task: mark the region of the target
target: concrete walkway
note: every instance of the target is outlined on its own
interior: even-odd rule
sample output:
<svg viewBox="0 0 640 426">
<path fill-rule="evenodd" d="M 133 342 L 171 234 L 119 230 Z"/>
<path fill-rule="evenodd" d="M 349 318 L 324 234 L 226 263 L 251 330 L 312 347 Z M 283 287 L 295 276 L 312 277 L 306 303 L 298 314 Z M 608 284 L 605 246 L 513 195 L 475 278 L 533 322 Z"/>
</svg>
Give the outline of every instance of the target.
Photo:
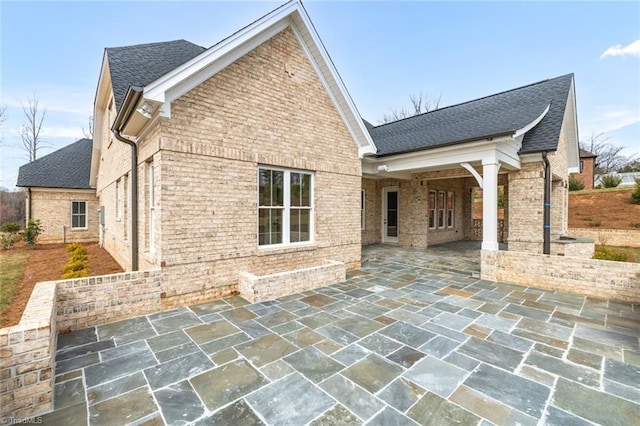
<svg viewBox="0 0 640 426">
<path fill-rule="evenodd" d="M 254 305 L 238 297 L 79 330 L 58 336 L 56 364 L 55 411 L 42 417 L 43 424 L 78 425 L 168 424 L 273 425 L 311 425 L 494 424 L 637 424 L 640 414 L 640 307 L 571 295 L 484 281 L 465 275 L 443 272 L 420 260 L 420 250 L 401 249 L 399 256 L 375 247 L 363 249 L 363 270 L 353 272 L 345 283 Z"/>
</svg>

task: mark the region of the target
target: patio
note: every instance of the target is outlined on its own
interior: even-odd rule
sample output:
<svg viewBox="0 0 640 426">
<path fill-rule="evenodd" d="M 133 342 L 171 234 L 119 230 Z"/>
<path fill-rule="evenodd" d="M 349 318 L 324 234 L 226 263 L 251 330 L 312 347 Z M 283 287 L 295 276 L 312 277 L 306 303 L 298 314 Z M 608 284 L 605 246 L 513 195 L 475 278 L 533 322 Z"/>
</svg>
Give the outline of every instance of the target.
<svg viewBox="0 0 640 426">
<path fill-rule="evenodd" d="M 471 275 L 474 263 L 451 258 L 451 264 L 428 260 L 425 250 L 376 246 L 363 248 L 362 270 L 350 272 L 347 282 L 263 303 L 250 304 L 236 297 L 79 330 L 58 336 L 56 363 L 55 411 L 41 417 L 44 424 L 271 424 L 314 425 L 347 424 L 478 424 L 484 421 L 496 424 L 591 424 L 635 424 L 640 416 L 640 306 L 479 280 Z"/>
</svg>

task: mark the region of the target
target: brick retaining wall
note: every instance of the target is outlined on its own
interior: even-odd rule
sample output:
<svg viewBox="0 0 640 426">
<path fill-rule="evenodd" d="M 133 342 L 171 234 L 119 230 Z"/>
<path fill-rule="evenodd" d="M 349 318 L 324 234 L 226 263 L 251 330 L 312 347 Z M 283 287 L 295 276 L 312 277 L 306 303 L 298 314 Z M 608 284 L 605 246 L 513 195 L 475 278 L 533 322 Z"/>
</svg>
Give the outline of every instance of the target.
<svg viewBox="0 0 640 426">
<path fill-rule="evenodd" d="M 632 247 L 640 247 L 640 230 L 626 230 L 610 229 L 588 228 L 569 228 L 568 232 L 571 237 L 584 237 L 593 238 L 597 244 Z"/>
<path fill-rule="evenodd" d="M 567 257 L 508 251 L 492 251 L 482 250 L 481 256 L 482 260 L 481 275 L 482 279 L 514 283 L 520 285 L 584 295 L 600 299 L 607 299 L 624 302 L 635 303 L 640 303 L 640 264 L 636 263 L 617 262 L 575 257 Z"/>
<path fill-rule="evenodd" d="M 130 272 L 94 277 L 37 283 L 18 325 L 0 329 L 0 418 L 9 422 L 13 419 L 21 419 L 53 409 L 54 364 L 57 332 L 68 331 L 162 310 L 161 294 L 162 270 L 150 271 Z"/>
</svg>

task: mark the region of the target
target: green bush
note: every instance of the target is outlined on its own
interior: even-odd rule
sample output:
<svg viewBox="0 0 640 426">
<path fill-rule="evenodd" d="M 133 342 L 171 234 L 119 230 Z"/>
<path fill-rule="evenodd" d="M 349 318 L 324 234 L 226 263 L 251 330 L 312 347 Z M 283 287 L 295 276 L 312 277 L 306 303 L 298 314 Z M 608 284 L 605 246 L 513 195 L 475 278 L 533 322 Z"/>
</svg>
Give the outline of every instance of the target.
<svg viewBox="0 0 640 426">
<path fill-rule="evenodd" d="M 569 190 L 570 191 L 574 191 L 583 190 L 585 186 L 583 182 L 574 176 L 570 175 L 568 184 Z"/>
<path fill-rule="evenodd" d="M 0 226 L 0 244 L 3 250 L 11 249 L 14 245 L 20 239 L 17 235 L 17 233 L 20 229 L 20 227 L 17 223 L 11 222 L 6 222 Z"/>
<path fill-rule="evenodd" d="M 40 220 L 33 220 L 29 219 L 27 223 L 27 226 L 24 233 L 23 238 L 28 247 L 33 248 L 35 245 L 39 236 L 44 230 L 40 224 Z"/>
<path fill-rule="evenodd" d="M 12 222 L 7 222 L 0 225 L 0 232 L 16 234 L 20 229 L 20 225 L 16 223 Z"/>
<path fill-rule="evenodd" d="M 604 188 L 614 188 L 618 186 L 622 181 L 622 177 L 615 175 L 605 175 L 601 177 L 601 181 Z"/>
<path fill-rule="evenodd" d="M 631 199 L 632 203 L 636 204 L 640 204 L 640 178 L 636 178 L 635 181 L 635 188 L 632 193 L 631 195 Z"/>
<path fill-rule="evenodd" d="M 80 278 L 89 276 L 89 270 L 85 262 L 87 261 L 88 257 L 86 248 L 80 244 L 76 243 L 67 244 L 66 250 L 70 255 L 70 259 L 63 269 L 62 279 Z"/>
<path fill-rule="evenodd" d="M 605 260 L 614 261 L 620 261 L 624 262 L 627 261 L 627 255 L 624 253 L 614 251 L 605 246 L 597 246 L 594 254 L 593 259 Z"/>
</svg>

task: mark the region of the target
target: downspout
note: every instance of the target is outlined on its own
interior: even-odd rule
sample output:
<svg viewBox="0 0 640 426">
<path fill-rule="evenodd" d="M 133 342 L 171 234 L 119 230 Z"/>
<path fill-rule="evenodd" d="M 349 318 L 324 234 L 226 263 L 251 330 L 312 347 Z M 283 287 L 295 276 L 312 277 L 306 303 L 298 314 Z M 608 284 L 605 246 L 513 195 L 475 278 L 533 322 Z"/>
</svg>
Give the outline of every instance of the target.
<svg viewBox="0 0 640 426">
<path fill-rule="evenodd" d="M 138 190 L 137 167 L 137 145 L 132 141 L 122 136 L 119 130 L 113 128 L 112 130 L 116 139 L 131 146 L 131 212 L 132 216 L 131 221 L 131 259 L 132 271 L 138 271 Z"/>
<path fill-rule="evenodd" d="M 32 196 L 31 187 L 28 187 L 28 199 L 29 197 L 28 206 L 28 213 L 27 222 L 32 219 Z"/>
<path fill-rule="evenodd" d="M 545 166 L 544 199 L 544 210 L 543 218 L 544 222 L 543 229 L 543 254 L 550 254 L 550 221 L 551 199 L 551 168 L 550 163 L 547 157 L 547 152 L 543 150 L 542 156 Z"/>
</svg>

